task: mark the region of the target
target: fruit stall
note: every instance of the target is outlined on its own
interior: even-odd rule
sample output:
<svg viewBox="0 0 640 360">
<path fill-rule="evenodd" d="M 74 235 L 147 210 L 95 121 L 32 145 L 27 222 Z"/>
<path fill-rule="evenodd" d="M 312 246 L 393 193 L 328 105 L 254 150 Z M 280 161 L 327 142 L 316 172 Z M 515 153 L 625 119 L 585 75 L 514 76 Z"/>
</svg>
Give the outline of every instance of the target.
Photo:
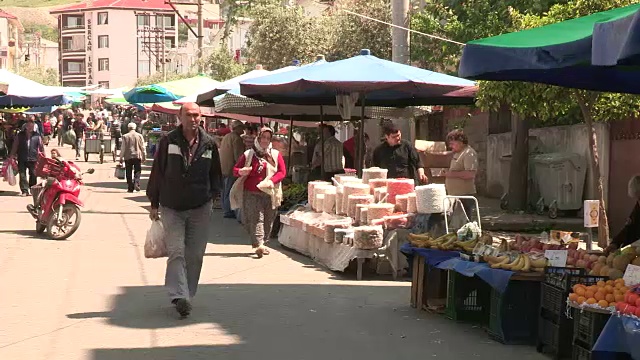
<svg viewBox="0 0 640 360">
<path fill-rule="evenodd" d="M 584 242 L 574 233 L 552 232 L 551 236 L 544 233 L 539 236 L 516 236 L 515 240 L 509 241 L 465 226 L 456 232 L 437 237 L 428 232 L 408 235 L 409 242 L 400 249 L 413 262 L 411 304 L 415 308 L 443 313 L 449 319 L 477 324 L 486 328 L 489 338 L 505 344 L 528 344 L 556 359 L 640 359 L 640 248 L 640 244 L 635 244 L 608 255 L 584 249 Z"/>
</svg>

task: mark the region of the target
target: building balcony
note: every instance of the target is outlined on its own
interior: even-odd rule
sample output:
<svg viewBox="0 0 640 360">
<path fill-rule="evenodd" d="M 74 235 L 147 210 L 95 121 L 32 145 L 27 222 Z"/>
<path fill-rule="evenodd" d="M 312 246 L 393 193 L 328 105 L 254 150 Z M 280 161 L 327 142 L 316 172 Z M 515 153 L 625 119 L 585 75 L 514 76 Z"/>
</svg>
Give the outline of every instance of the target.
<svg viewBox="0 0 640 360">
<path fill-rule="evenodd" d="M 63 25 L 60 30 L 61 30 L 61 35 L 82 34 L 84 34 L 86 30 L 84 25 L 71 25 L 67 26 Z"/>
<path fill-rule="evenodd" d="M 81 78 L 85 78 L 86 76 L 86 70 L 74 71 L 67 70 L 63 70 L 62 75 L 62 79 L 65 80 L 69 80 Z"/>
<path fill-rule="evenodd" d="M 71 55 L 72 54 L 84 55 L 86 52 L 86 48 L 82 47 L 74 47 L 76 48 L 70 47 L 62 47 L 62 53 L 65 54 Z"/>
</svg>

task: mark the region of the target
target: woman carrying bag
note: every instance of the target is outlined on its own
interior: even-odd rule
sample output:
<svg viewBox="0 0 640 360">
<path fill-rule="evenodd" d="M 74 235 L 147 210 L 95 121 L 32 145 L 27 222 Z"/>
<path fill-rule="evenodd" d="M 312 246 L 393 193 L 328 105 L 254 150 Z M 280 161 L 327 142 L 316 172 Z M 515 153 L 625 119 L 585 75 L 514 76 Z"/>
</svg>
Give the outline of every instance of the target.
<svg viewBox="0 0 640 360">
<path fill-rule="evenodd" d="M 269 250 L 263 244 L 269 240 L 272 225 L 282 200 L 282 190 L 281 183 L 286 175 L 286 167 L 283 157 L 277 150 L 272 148 L 271 142 L 273 131 L 270 127 L 263 127 L 256 138 L 252 148 L 247 150 L 240 157 L 233 170 L 234 176 L 239 177 L 232 187 L 230 194 L 231 209 L 242 208 L 242 219 L 252 240 L 252 246 L 258 258 L 269 254 Z"/>
</svg>

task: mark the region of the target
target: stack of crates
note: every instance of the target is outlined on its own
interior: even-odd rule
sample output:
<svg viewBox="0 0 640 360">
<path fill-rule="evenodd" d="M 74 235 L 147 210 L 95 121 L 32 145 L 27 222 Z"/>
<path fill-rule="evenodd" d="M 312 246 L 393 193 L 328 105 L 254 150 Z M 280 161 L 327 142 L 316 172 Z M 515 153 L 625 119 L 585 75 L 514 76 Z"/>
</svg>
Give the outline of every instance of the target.
<svg viewBox="0 0 640 360">
<path fill-rule="evenodd" d="M 445 315 L 447 318 L 458 321 L 477 323 L 483 325 L 487 325 L 489 318 L 489 313 L 491 289 L 489 285 L 477 276 L 469 277 L 462 275 L 453 270 L 448 270 L 448 278 L 447 297 Z"/>
<path fill-rule="evenodd" d="M 541 284 L 537 281 L 517 281 L 511 280 L 505 292 L 501 293 L 492 288 L 488 334 L 490 338 L 504 344 L 524 344 L 531 345 L 536 344 L 538 323 L 538 313 L 540 297 L 540 290 Z"/>
<path fill-rule="evenodd" d="M 578 284 L 593 285 L 602 280 L 606 281 L 608 277 L 584 275 L 586 270 L 578 268 L 548 267 L 545 270 L 545 278 L 541 288 L 541 295 L 540 314 L 538 325 L 537 351 L 548 353 L 555 359 L 568 359 L 572 358 L 574 323 L 568 313 L 566 300 L 574 285 Z"/>
<path fill-rule="evenodd" d="M 601 313 L 585 310 L 581 311 L 576 309 L 574 312 L 574 327 L 573 340 L 574 350 L 573 359 L 580 360 L 591 360 L 591 350 L 605 326 L 611 315 L 605 313 Z"/>
</svg>

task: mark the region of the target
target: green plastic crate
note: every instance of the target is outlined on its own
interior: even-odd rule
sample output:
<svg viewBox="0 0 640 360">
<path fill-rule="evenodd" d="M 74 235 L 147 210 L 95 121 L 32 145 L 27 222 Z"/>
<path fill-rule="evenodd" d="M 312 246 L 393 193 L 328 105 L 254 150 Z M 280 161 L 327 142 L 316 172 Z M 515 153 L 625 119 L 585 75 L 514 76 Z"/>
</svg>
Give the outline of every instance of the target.
<svg viewBox="0 0 640 360">
<path fill-rule="evenodd" d="M 489 317 L 490 298 L 491 290 L 490 286 L 478 277 L 467 277 L 449 269 L 448 275 L 447 300 L 445 314 L 447 318 L 457 321 L 477 323 L 484 325 L 488 323 Z"/>
</svg>

